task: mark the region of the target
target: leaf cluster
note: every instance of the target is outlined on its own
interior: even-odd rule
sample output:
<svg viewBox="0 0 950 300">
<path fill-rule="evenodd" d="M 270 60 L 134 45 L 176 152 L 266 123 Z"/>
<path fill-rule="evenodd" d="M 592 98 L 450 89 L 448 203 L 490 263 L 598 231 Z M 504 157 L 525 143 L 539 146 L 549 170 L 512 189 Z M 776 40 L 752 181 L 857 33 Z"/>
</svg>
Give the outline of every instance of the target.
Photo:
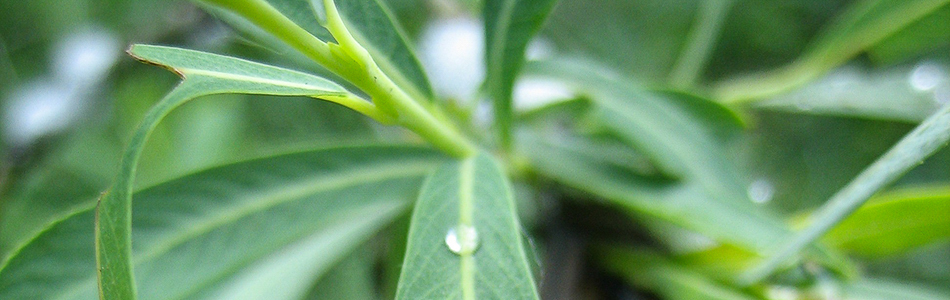
<svg viewBox="0 0 950 300">
<path fill-rule="evenodd" d="M 18 180 L 1 194 L 12 198 L 0 217 L 0 299 L 504 299 L 617 298 L 630 293 L 666 299 L 949 299 L 947 270 L 926 273 L 927 265 L 946 266 L 950 224 L 947 154 L 940 151 L 950 139 L 950 105 L 940 105 L 940 97 L 950 98 L 950 77 L 945 73 L 922 93 L 913 74 L 948 65 L 950 0 L 862 0 L 829 8 L 816 4 L 782 4 L 826 13 L 816 29 L 797 24 L 806 35 L 768 58 L 775 61 L 753 70 L 729 41 L 754 37 L 766 41 L 789 28 L 771 28 L 753 34 L 737 29 L 770 16 L 747 12 L 769 1 L 638 1 L 540 0 L 433 1 L 435 13 L 393 0 L 197 0 L 194 4 L 240 33 L 253 60 L 177 47 L 134 44 L 127 51 L 134 59 L 169 70 L 181 79 L 169 92 L 130 87 L 126 98 L 165 95 L 156 103 L 117 107 L 137 113 L 120 123 L 129 139 L 118 142 L 94 133 L 79 137 L 73 148 L 112 149 L 107 167 L 90 168 L 67 152 L 59 160 L 82 166 L 77 187 L 56 189 L 45 185 L 75 182 L 54 171 Z M 429 14 L 480 16 L 484 32 L 482 85 L 471 105 L 444 98 L 434 87 L 442 78 L 430 78 L 413 45 L 414 29 L 401 26 L 407 20 L 426 20 Z M 519 108 L 518 87 L 531 78 L 569 92 L 538 106 Z M 531 44 L 549 37 L 559 50 L 547 57 L 527 59 Z M 168 123 L 180 124 L 193 147 L 175 153 Z M 47 212 L 30 215 L 30 204 L 45 198 L 69 198 Z M 324 140 L 319 146 L 266 147 L 282 138 Z M 236 107 L 249 108 L 247 129 L 224 119 Z M 242 141 L 239 131 L 273 135 L 255 142 Z M 491 106 L 488 121 L 477 117 L 481 105 Z M 179 164 L 190 161 L 204 164 L 185 172 Z M 843 83 L 838 73 L 860 69 Z M 839 137 L 863 133 L 864 141 Z M 902 274 L 893 266 L 916 266 Z M 905 62 L 930 59 L 911 68 Z M 206 113 L 175 115 L 204 108 Z"/>
</svg>

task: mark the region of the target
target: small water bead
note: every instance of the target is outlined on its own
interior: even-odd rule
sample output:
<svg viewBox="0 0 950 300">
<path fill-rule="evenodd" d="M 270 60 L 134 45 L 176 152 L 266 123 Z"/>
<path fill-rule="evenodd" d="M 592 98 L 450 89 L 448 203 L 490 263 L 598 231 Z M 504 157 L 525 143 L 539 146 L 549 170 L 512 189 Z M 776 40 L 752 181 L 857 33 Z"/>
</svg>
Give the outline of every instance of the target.
<svg viewBox="0 0 950 300">
<path fill-rule="evenodd" d="M 946 74 L 941 66 L 932 62 L 924 62 L 917 65 L 911 73 L 909 79 L 910 86 L 919 91 L 930 91 L 937 87 L 941 82 L 945 80 Z"/>
<path fill-rule="evenodd" d="M 754 202 L 760 204 L 766 203 L 772 200 L 774 193 L 774 187 L 771 182 L 765 179 L 758 179 L 751 183 L 748 188 L 747 193 L 749 198 Z"/>
<path fill-rule="evenodd" d="M 467 225 L 459 225 L 448 230 L 445 239 L 445 243 L 449 250 L 458 255 L 465 255 L 474 253 L 479 246 L 479 239 L 477 231 L 474 227 Z"/>
</svg>

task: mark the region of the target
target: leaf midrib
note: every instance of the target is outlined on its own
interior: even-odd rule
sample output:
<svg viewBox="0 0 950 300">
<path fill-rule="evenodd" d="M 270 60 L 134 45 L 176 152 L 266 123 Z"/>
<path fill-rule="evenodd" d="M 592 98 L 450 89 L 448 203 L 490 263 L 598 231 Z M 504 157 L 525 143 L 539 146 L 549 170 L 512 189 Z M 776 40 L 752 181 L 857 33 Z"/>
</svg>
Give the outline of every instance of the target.
<svg viewBox="0 0 950 300">
<path fill-rule="evenodd" d="M 462 162 L 459 166 L 459 178 L 460 182 L 459 191 L 459 225 L 474 227 L 473 220 L 473 199 L 475 158 L 471 158 Z M 461 254 L 460 265 L 460 275 L 462 298 L 468 300 L 475 300 L 474 273 L 474 251 Z M 456 234 L 463 234 L 467 232 L 461 231 Z"/>
<path fill-rule="evenodd" d="M 247 82 L 299 89 L 310 90 L 323 95 L 344 95 L 342 88 L 330 86 L 316 86 L 303 83 L 299 83 L 275 79 L 271 79 L 231 73 L 198 69 L 180 68 L 176 69 L 187 75 L 203 76 L 215 79 L 226 79 L 236 81 Z"/>
</svg>

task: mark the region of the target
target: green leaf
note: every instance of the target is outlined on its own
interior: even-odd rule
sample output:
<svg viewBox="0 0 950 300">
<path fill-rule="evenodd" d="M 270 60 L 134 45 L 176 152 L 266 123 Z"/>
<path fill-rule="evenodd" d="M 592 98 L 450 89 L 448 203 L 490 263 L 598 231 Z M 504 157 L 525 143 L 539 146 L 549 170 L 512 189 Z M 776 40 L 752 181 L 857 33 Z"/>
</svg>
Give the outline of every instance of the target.
<svg viewBox="0 0 950 300">
<path fill-rule="evenodd" d="M 374 268 L 375 263 L 371 244 L 358 248 L 352 253 L 327 272 L 316 284 L 305 299 L 320 300 L 376 299 L 375 288 L 375 278 L 376 276 Z"/>
<path fill-rule="evenodd" d="M 318 13 L 316 9 L 322 8 L 322 6 L 316 6 L 313 4 L 320 1 L 304 0 L 266 0 L 270 5 L 276 9 L 282 14 L 302 28 L 314 36 L 326 42 L 330 42 L 335 41 L 330 33 L 321 23 L 322 18 L 317 17 L 323 15 L 322 11 Z"/>
<path fill-rule="evenodd" d="M 593 155 L 576 150 L 586 148 L 586 144 L 572 145 L 572 139 L 560 137 L 539 137 L 526 134 L 519 136 L 524 153 L 538 172 L 566 185 L 586 191 L 624 208 L 661 219 L 708 236 L 718 241 L 736 245 L 756 253 L 766 253 L 770 250 L 769 243 L 777 243 L 790 234 L 781 223 L 772 218 L 765 217 L 758 211 L 739 207 L 712 198 L 697 184 L 669 182 L 641 175 L 616 165 L 605 163 L 601 155 Z"/>
<path fill-rule="evenodd" d="M 834 195 L 813 215 L 811 224 L 792 239 L 784 243 L 763 263 L 744 274 L 744 281 L 751 283 L 758 281 L 769 275 L 801 250 L 825 234 L 862 205 L 876 192 L 894 181 L 945 145 L 950 139 L 950 105 L 946 105 L 905 136 L 901 140 Z"/>
<path fill-rule="evenodd" d="M 494 107 L 494 114 L 502 143 L 506 148 L 510 145 L 513 114 L 513 106 L 512 101 L 514 84 L 524 62 L 527 45 L 540 28 L 556 4 L 557 0 L 528 1 L 514 0 L 486 0 L 483 9 L 483 16 L 485 24 L 485 55 L 486 71 L 485 86 L 489 97 L 493 99 Z"/>
<path fill-rule="evenodd" d="M 693 27 L 680 55 L 670 73 L 670 85 L 682 88 L 692 88 L 704 69 L 712 53 L 724 22 L 734 1 L 730 0 L 703 0 L 700 4 Z"/>
<path fill-rule="evenodd" d="M 443 159 L 431 150 L 398 146 L 363 146 L 334 148 L 272 156 L 220 167 L 190 175 L 137 192 L 133 203 L 134 245 L 132 259 L 142 299 L 261 299 L 297 299 L 306 293 L 313 281 L 353 249 L 363 243 L 374 233 L 406 211 L 424 175 L 439 165 Z M 89 207 L 51 226 L 22 249 L 6 264 L 0 267 L 0 299 L 94 299 L 97 295 L 93 232 L 94 210 Z"/>
<path fill-rule="evenodd" d="M 511 188 L 497 162 L 485 153 L 465 160 L 447 163 L 428 177 L 415 208 L 411 222 L 407 250 L 398 286 L 396 299 L 538 299 L 538 294 L 522 241 L 522 228 L 518 220 Z"/>
<path fill-rule="evenodd" d="M 610 271 L 621 276 L 632 284 L 655 291 L 666 299 L 681 299 L 685 300 L 698 299 L 723 300 L 746 300 L 759 299 L 740 290 L 709 278 L 670 261 L 653 252 L 632 250 L 615 247 L 602 250 L 601 262 Z"/>
<path fill-rule="evenodd" d="M 733 102 L 755 100 L 782 93 L 806 83 L 862 53 L 887 38 L 947 5 L 950 0 L 864 0 L 856 3 L 824 30 L 799 59 L 783 68 L 764 74 L 757 74 L 721 82 L 716 88 L 716 98 L 728 102 Z"/>
<path fill-rule="evenodd" d="M 914 71 L 913 67 L 896 67 L 878 71 L 877 70 L 846 66 L 832 72 L 826 76 L 791 92 L 754 103 L 754 107 L 772 110 L 805 114 L 853 117 L 882 120 L 891 120 L 918 124 L 940 108 L 940 104 L 934 93 L 921 92 L 908 83 L 908 79 Z"/>
<path fill-rule="evenodd" d="M 604 67 L 597 67 L 594 63 L 577 60 L 561 60 L 530 64 L 533 72 L 561 80 L 583 94 L 589 95 L 595 104 L 596 121 L 616 133 L 621 139 L 634 146 L 653 161 L 664 173 L 696 183 L 715 201 L 719 201 L 740 209 L 749 210 L 755 209 L 754 204 L 747 197 L 736 167 L 729 159 L 724 147 L 715 137 L 720 129 L 702 124 L 698 120 L 708 120 L 716 110 L 705 108 L 692 110 L 682 108 L 691 105 L 682 101 L 674 101 L 639 90 L 628 80 Z"/>
<path fill-rule="evenodd" d="M 652 216 L 708 237 L 725 244 L 732 245 L 750 253 L 741 259 L 754 259 L 774 251 L 774 245 L 791 236 L 790 232 L 782 221 L 760 207 L 752 205 L 751 199 L 744 202 L 718 197 L 711 193 L 697 181 L 689 178 L 677 180 L 655 174 L 649 165 L 636 164 L 636 154 L 628 154 L 624 160 L 611 145 L 609 136 L 597 138 L 586 135 L 568 133 L 570 126 L 555 122 L 552 130 L 540 132 L 544 135 L 527 132 L 519 135 L 521 155 L 527 158 L 536 171 L 561 183 L 594 194 L 595 200 L 604 199 L 610 204 L 620 206 L 638 214 L 634 217 Z M 834 253 L 816 246 L 809 257 L 847 276 L 853 275 L 853 268 Z M 568 115 L 567 119 L 573 122 L 577 117 Z M 635 151 L 628 146 L 625 151 Z M 652 126 L 645 130 L 653 130 Z"/>
<path fill-rule="evenodd" d="M 434 98 L 434 93 L 430 83 L 404 31 L 389 8 L 381 0 L 347 0 L 336 2 L 337 7 L 350 33 L 362 47 L 368 51 L 374 61 L 384 73 L 388 76 L 401 88 L 418 101 L 426 102 Z M 312 0 L 315 4 L 323 2 L 318 0 Z"/>
<path fill-rule="evenodd" d="M 302 73 L 223 56 L 182 49 L 155 46 L 135 45 L 128 51 L 135 57 L 146 62 L 163 66 L 177 73 L 184 78 L 183 82 L 154 107 L 145 118 L 126 149 L 116 180 L 111 189 L 100 198 L 96 221 L 96 249 L 102 294 L 109 299 L 134 299 L 135 292 L 131 260 L 131 243 L 130 239 L 132 190 L 138 161 L 150 133 L 171 110 L 192 99 L 202 96 L 225 93 L 238 93 L 305 96 L 325 98 L 371 115 L 385 118 L 372 104 L 352 96 L 341 87 L 324 79 Z"/>
<path fill-rule="evenodd" d="M 921 19 L 897 33 L 889 37 L 868 50 L 868 56 L 875 62 L 879 64 L 887 64 L 898 63 L 926 52 L 935 50 L 950 44 L 950 35 L 946 34 L 950 31 L 950 6 L 946 6 Z"/>
<path fill-rule="evenodd" d="M 921 246 L 950 239 L 950 187 L 933 187 L 931 188 L 910 188 L 887 193 L 873 198 L 830 231 L 823 240 L 829 244 L 861 256 L 875 258 L 885 257 L 907 252 Z"/>
<path fill-rule="evenodd" d="M 944 290 L 937 290 L 912 284 L 903 283 L 891 280 L 879 279 L 863 279 L 846 286 L 843 299 L 848 300 L 937 300 L 941 299 L 945 300 L 950 299 L 950 295 Z"/>
</svg>

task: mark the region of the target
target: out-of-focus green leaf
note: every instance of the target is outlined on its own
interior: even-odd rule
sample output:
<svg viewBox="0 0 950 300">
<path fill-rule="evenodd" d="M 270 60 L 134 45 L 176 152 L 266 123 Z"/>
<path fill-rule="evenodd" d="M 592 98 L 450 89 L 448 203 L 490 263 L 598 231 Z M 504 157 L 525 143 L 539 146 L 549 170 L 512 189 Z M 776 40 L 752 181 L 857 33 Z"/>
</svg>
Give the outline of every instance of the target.
<svg viewBox="0 0 950 300">
<path fill-rule="evenodd" d="M 465 160 L 447 163 L 428 177 L 415 208 L 410 227 L 408 244 L 398 287 L 396 299 L 538 299 L 539 297 L 522 241 L 522 228 L 518 220 L 511 188 L 502 170 L 495 160 L 485 153 Z"/>
<path fill-rule="evenodd" d="M 755 107 L 773 110 L 809 114 L 856 117 L 918 123 L 938 110 L 940 106 L 934 93 L 920 91 L 914 88 L 909 79 L 914 69 L 900 67 L 882 71 L 868 70 L 856 67 L 844 67 L 794 91 L 765 100 L 755 102 Z"/>
<path fill-rule="evenodd" d="M 743 132 L 742 131 L 748 127 L 747 121 L 735 111 L 710 99 L 693 94 L 674 91 L 666 91 L 661 90 L 653 92 L 686 114 L 713 136 L 718 142 L 727 144 Z"/>
<path fill-rule="evenodd" d="M 680 55 L 670 73 L 670 85 L 682 88 L 691 88 L 699 78 L 707 63 L 715 47 L 715 43 L 719 37 L 722 25 L 734 2 L 733 0 L 705 0 L 700 2 L 698 11 L 691 31 Z"/>
<path fill-rule="evenodd" d="M 774 250 L 766 241 L 779 242 L 791 235 L 782 221 L 754 206 L 737 206 L 732 202 L 714 198 L 695 181 L 679 180 L 658 174 L 649 163 L 640 162 L 636 151 L 629 147 L 618 149 L 609 141 L 618 139 L 607 135 L 596 138 L 588 134 L 571 135 L 573 124 L 583 112 L 562 114 L 567 124 L 555 122 L 550 130 L 530 128 L 542 134 L 521 131 L 519 137 L 521 154 L 528 159 L 537 172 L 569 186 L 591 193 L 613 205 L 618 205 L 637 213 L 655 217 L 735 248 L 739 253 L 735 257 L 736 264 L 746 266 Z M 813 251 L 808 252 L 810 258 L 847 276 L 853 275 L 853 268 L 837 254 L 817 246 Z M 558 116 L 557 109 L 553 107 L 550 111 L 533 116 L 533 124 L 543 120 L 543 115 Z M 733 280 L 739 270 L 733 267 L 728 274 L 720 274 L 722 280 Z M 582 109 L 575 106 L 562 105 L 564 110 L 571 111 Z M 616 154 L 622 149 L 627 155 Z"/>
<path fill-rule="evenodd" d="M 719 100 L 729 102 L 756 100 L 782 93 L 802 85 L 838 66 L 917 21 L 946 6 L 950 1 L 946 0 L 864 0 L 856 3 L 823 31 L 800 58 L 785 67 L 763 74 L 756 74 L 725 81 L 716 86 L 714 93 Z"/>
<path fill-rule="evenodd" d="M 945 240 L 950 240 L 950 190 L 946 187 L 937 187 L 933 188 L 911 188 L 888 193 L 874 198 L 832 229 L 823 240 L 829 244 L 858 255 L 871 258 L 889 256 L 907 252 L 918 247 Z"/>
<path fill-rule="evenodd" d="M 893 257 L 869 261 L 864 266 L 867 276 L 872 277 L 880 277 L 900 279 L 906 281 L 919 283 L 935 287 L 950 287 L 950 260 L 945 259 L 950 256 L 950 242 L 945 242 L 934 245 L 922 247 L 905 254 Z"/>
<path fill-rule="evenodd" d="M 488 96 L 493 100 L 494 115 L 502 143 L 506 148 L 511 142 L 511 129 L 513 117 L 513 105 L 512 101 L 514 84 L 525 59 L 525 51 L 529 42 L 540 28 L 556 4 L 556 0 L 529 1 L 517 0 L 486 0 L 483 9 L 483 16 L 485 27 L 485 54 L 486 76 L 484 85 Z"/>
<path fill-rule="evenodd" d="M 331 269 L 319 280 L 309 294 L 306 299 L 319 300 L 338 300 L 361 299 L 379 299 L 374 292 L 375 288 L 374 258 L 372 248 L 367 245 L 357 249 Z"/>
<path fill-rule="evenodd" d="M 619 275 L 634 285 L 642 287 L 658 293 L 666 299 L 683 300 L 701 299 L 720 300 L 751 300 L 760 298 L 711 279 L 668 260 L 656 253 L 645 251 L 638 251 L 613 247 L 604 249 L 603 248 L 601 262 L 609 271 Z"/>
<path fill-rule="evenodd" d="M 346 0 L 336 2 L 337 7 L 350 32 L 360 45 L 368 51 L 379 68 L 400 87 L 419 101 L 425 102 L 434 98 L 434 93 L 430 83 L 404 31 L 389 8 L 381 0 Z M 315 0 L 312 3 L 319 3 L 323 1 Z"/>
<path fill-rule="evenodd" d="M 714 201 L 718 201 L 738 209 L 750 211 L 755 209 L 754 205 L 747 197 L 736 167 L 726 154 L 724 147 L 714 137 L 714 129 L 699 123 L 696 119 L 710 118 L 706 115 L 700 118 L 695 117 L 690 113 L 708 112 L 713 110 L 684 110 L 681 105 L 653 94 L 638 90 L 621 76 L 605 68 L 599 68 L 590 62 L 560 60 L 560 62 L 541 62 L 530 65 L 540 74 L 563 80 L 569 85 L 592 98 L 599 122 L 645 154 L 665 173 L 696 183 Z"/>
<path fill-rule="evenodd" d="M 135 295 L 131 256 L 131 199 L 137 165 L 148 136 L 157 125 L 171 110 L 192 99 L 202 96 L 225 93 L 239 93 L 306 96 L 332 99 L 349 107 L 372 114 L 378 112 L 372 104 L 352 96 L 341 87 L 327 80 L 307 74 L 255 63 L 243 60 L 189 50 L 165 47 L 137 45 L 128 50 L 132 55 L 146 62 L 162 65 L 182 76 L 185 80 L 150 111 L 133 137 L 124 155 L 116 181 L 108 192 L 104 193 L 97 208 L 96 229 L 96 243 L 97 262 L 102 294 L 107 298 L 134 299 Z"/>
<path fill-rule="evenodd" d="M 643 176 L 622 168 L 605 163 L 599 157 L 575 151 L 580 146 L 570 146 L 570 139 L 555 137 L 540 138 L 525 134 L 518 137 L 522 142 L 523 151 L 537 171 L 562 183 L 591 193 L 630 210 L 657 217 L 683 227 L 709 236 L 718 241 L 736 245 L 756 253 L 765 253 L 769 250 L 767 241 L 778 242 L 790 234 L 782 224 L 753 210 L 742 209 L 725 202 L 713 199 L 700 187 L 695 184 L 685 183 L 670 183 Z"/>
<path fill-rule="evenodd" d="M 671 69 L 679 55 L 691 28 L 700 2 L 693 0 L 562 0 L 551 15 L 547 25 L 542 30 L 545 36 L 558 46 L 558 50 L 566 53 L 587 55 L 628 74 L 632 74 L 637 79 L 651 82 L 668 78 Z"/>
<path fill-rule="evenodd" d="M 945 290 L 937 290 L 930 288 L 890 280 L 878 279 L 864 279 L 847 285 L 842 299 L 851 300 L 945 300 L 950 299 L 950 294 Z"/>
<path fill-rule="evenodd" d="M 882 64 L 887 64 L 896 63 L 918 55 L 924 52 L 931 51 L 943 46 L 950 44 L 950 5 L 940 9 L 926 17 L 921 19 L 897 33 L 882 41 L 867 51 L 869 57 L 876 62 Z"/>
<path fill-rule="evenodd" d="M 646 155 L 666 173 L 683 179 L 686 183 L 675 188 L 645 188 L 616 175 L 593 169 L 573 154 L 556 150 L 557 146 L 548 150 L 534 149 L 525 151 L 544 165 L 542 169 L 566 182 L 607 198 L 619 200 L 626 204 L 722 240 L 736 243 L 760 253 L 767 250 L 765 240 L 777 241 L 786 233 L 782 223 L 769 216 L 748 199 L 736 169 L 728 159 L 724 148 L 713 136 L 712 132 L 697 121 L 690 113 L 662 98 L 632 88 L 609 70 L 597 69 L 577 63 L 557 63 L 545 62 L 532 64 L 538 73 L 563 79 L 576 88 L 592 96 L 599 122 Z M 535 141 L 526 143 L 544 145 L 552 142 Z M 579 169 L 589 169 L 590 174 L 580 175 Z M 580 165 L 567 167 L 569 161 Z M 657 198 L 668 199 L 660 202 Z"/>
<path fill-rule="evenodd" d="M 105 133 L 89 127 L 82 128 L 83 132 L 67 138 L 41 162 L 37 163 L 34 167 L 21 173 L 8 174 L 4 184 L 8 185 L 0 196 L 0 255 L 0 262 L 6 259 L 8 254 L 34 236 L 51 222 L 58 219 L 80 207 L 88 207 L 95 201 L 102 189 L 108 186 L 115 172 L 113 164 L 101 164 L 102 160 L 117 160 L 120 156 L 120 145 L 107 137 Z"/>
<path fill-rule="evenodd" d="M 782 244 L 775 253 L 760 265 L 748 271 L 743 280 L 749 283 L 761 280 L 803 249 L 822 236 L 865 203 L 872 195 L 894 181 L 928 157 L 947 144 L 950 139 L 950 105 L 946 105 L 919 125 L 833 196 L 815 213 L 810 224 L 793 238 Z"/>
<path fill-rule="evenodd" d="M 336 148 L 272 156 L 199 172 L 137 192 L 133 203 L 134 237 L 133 260 L 141 298 L 148 299 L 214 298 L 219 299 L 298 299 L 306 293 L 313 281 L 347 253 L 407 209 L 423 176 L 442 162 L 442 157 L 430 150 L 398 146 L 365 146 Z M 0 299 L 93 299 L 97 296 L 93 231 L 94 211 L 87 208 L 50 226 L 0 268 Z"/>
</svg>

